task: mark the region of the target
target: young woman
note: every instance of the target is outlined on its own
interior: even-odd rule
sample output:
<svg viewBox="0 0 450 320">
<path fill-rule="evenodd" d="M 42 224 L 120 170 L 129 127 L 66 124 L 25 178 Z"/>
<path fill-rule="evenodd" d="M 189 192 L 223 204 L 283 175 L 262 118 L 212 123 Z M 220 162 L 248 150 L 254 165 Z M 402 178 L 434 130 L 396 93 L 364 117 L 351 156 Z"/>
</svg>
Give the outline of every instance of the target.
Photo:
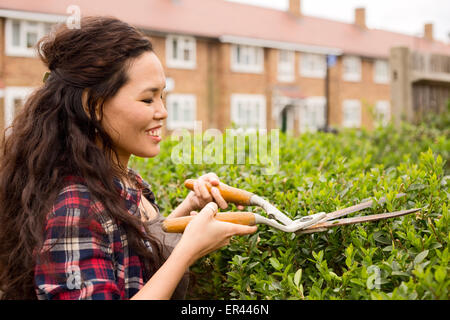
<svg viewBox="0 0 450 320">
<path fill-rule="evenodd" d="M 182 280 L 188 267 L 199 258 L 227 244 L 232 236 L 254 233 L 257 228 L 221 222 L 213 218 L 219 207 L 226 208 L 227 204 L 215 187 L 209 193 L 205 186 L 206 181 L 217 187 L 219 179 L 213 172 L 198 178 L 194 190 L 169 216 L 176 217 L 198 212 L 181 237 L 175 238 L 164 234 L 159 227 L 162 217 L 148 184 L 128 166 L 129 156 L 154 157 L 160 152 L 161 128 L 167 115 L 162 99 L 165 80 L 163 69 L 148 39 L 131 26 L 114 18 L 93 17 L 82 19 L 80 29 L 68 29 L 64 25 L 38 43 L 40 57 L 51 71 L 45 83 L 33 93 L 7 132 L 2 145 L 0 173 L 0 290 L 4 299 L 164 299 L 185 297 L 186 283 Z"/>
</svg>

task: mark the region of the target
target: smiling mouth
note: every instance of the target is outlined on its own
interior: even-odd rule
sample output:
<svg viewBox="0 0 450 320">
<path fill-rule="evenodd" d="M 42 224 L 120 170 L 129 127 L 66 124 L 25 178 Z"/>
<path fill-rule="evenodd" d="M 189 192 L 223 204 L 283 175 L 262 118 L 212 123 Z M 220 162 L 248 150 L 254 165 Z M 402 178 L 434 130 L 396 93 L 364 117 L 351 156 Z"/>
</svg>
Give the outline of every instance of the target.
<svg viewBox="0 0 450 320">
<path fill-rule="evenodd" d="M 159 128 L 152 129 L 145 131 L 146 134 L 150 136 L 157 137 L 161 137 L 161 133 L 162 131 L 161 127 L 157 127 Z"/>
</svg>

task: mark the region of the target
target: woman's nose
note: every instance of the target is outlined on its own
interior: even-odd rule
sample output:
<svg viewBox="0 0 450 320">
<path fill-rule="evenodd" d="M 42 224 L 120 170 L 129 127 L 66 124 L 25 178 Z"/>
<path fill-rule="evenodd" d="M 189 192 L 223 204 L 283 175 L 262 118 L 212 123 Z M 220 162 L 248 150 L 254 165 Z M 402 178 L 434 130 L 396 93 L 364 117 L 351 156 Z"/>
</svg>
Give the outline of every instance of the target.
<svg viewBox="0 0 450 320">
<path fill-rule="evenodd" d="M 162 100 L 159 104 L 158 102 L 158 107 L 155 112 L 154 117 L 159 120 L 162 120 L 167 118 L 168 114 L 164 104 Z"/>
</svg>

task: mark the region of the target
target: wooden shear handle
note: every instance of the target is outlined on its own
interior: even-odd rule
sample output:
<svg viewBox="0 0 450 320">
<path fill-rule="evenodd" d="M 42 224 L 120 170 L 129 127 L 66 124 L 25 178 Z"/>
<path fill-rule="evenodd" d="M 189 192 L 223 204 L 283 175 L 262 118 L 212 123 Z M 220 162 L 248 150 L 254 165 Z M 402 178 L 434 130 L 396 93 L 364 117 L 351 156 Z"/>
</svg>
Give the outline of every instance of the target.
<svg viewBox="0 0 450 320">
<path fill-rule="evenodd" d="M 251 212 L 221 212 L 216 214 L 215 219 L 221 221 L 233 223 L 237 224 L 248 225 L 250 226 L 255 225 L 255 215 Z M 188 224 L 195 216 L 185 216 L 187 217 L 182 217 L 164 220 L 162 224 L 162 228 L 164 232 L 173 233 L 183 233 L 185 229 Z"/>
<path fill-rule="evenodd" d="M 252 193 L 247 191 L 229 186 L 221 182 L 217 187 L 220 192 L 222 196 L 227 202 L 231 202 L 238 205 L 242 205 L 246 206 L 250 205 L 250 199 L 253 195 Z M 184 183 L 187 188 L 194 191 L 194 179 L 187 179 Z M 207 182 L 206 185 L 208 191 L 211 191 L 211 184 Z"/>
</svg>

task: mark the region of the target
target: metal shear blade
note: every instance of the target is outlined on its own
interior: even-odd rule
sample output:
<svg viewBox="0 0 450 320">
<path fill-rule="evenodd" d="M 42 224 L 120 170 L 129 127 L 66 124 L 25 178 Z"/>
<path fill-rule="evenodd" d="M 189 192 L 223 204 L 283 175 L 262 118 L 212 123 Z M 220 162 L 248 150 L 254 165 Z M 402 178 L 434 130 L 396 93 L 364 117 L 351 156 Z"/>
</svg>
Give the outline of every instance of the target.
<svg viewBox="0 0 450 320">
<path fill-rule="evenodd" d="M 379 214 L 335 220 L 346 215 L 369 208 L 373 205 L 373 200 L 369 200 L 353 206 L 342 209 L 329 213 L 322 212 L 312 215 L 293 220 L 272 205 L 267 201 L 258 196 L 253 195 L 250 200 L 250 204 L 259 206 L 265 210 L 269 216 L 281 221 L 283 224 L 273 219 L 269 219 L 255 213 L 255 224 L 262 223 L 273 227 L 285 232 L 295 232 L 299 234 L 303 234 L 326 231 L 329 228 L 337 226 L 353 224 L 381 220 L 401 216 L 419 211 L 420 208 L 399 211 L 395 212 Z M 379 205 L 384 203 L 387 199 L 384 197 L 378 200 Z M 402 193 L 395 196 L 398 198 L 407 195 Z"/>
<path fill-rule="evenodd" d="M 376 221 L 389 218 L 398 217 L 412 213 L 417 212 L 422 209 L 418 208 L 413 208 L 415 209 L 404 210 L 393 212 L 389 212 L 385 213 L 366 216 L 347 218 L 336 220 L 330 220 L 324 219 L 315 224 L 308 227 L 299 231 L 298 234 L 305 234 L 317 232 L 322 232 L 327 230 L 332 227 L 353 224 L 368 222 Z"/>
</svg>

